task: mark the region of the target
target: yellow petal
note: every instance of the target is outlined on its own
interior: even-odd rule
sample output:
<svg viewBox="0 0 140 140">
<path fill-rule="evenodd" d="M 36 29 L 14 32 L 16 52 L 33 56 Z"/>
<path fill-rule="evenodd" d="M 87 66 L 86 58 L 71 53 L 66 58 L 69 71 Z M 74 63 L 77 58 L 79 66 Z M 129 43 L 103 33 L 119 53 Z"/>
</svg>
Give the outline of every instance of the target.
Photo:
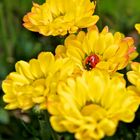
<svg viewBox="0 0 140 140">
<path fill-rule="evenodd" d="M 55 60 L 53 54 L 49 52 L 44 53 L 46 52 L 43 52 L 39 54 L 38 59 L 41 69 L 41 71 L 45 74 L 43 75 L 47 75 L 48 71 L 50 71 L 51 68 L 54 63 Z"/>
<path fill-rule="evenodd" d="M 35 78 L 39 78 L 43 76 L 43 71 L 42 73 L 41 67 L 39 61 L 35 59 L 31 59 L 29 63 L 30 67 L 30 72 L 31 70 L 32 74 Z"/>
<path fill-rule="evenodd" d="M 61 117 L 56 117 L 52 116 L 50 119 L 51 124 L 54 130 L 59 131 L 57 132 L 62 132 L 66 131 L 65 127 L 63 125 L 59 125 L 58 127 L 57 123 L 60 122 L 61 122 Z"/>
<path fill-rule="evenodd" d="M 17 61 L 15 68 L 16 66 L 16 71 L 22 75 L 23 75 L 28 78 L 30 79 L 34 79 L 33 75 L 31 74 L 30 67 L 29 63 L 28 63 L 24 61 L 19 61 L 18 63 Z"/>
<path fill-rule="evenodd" d="M 139 34 L 140 34 L 140 24 L 135 24 L 135 27 Z"/>
</svg>

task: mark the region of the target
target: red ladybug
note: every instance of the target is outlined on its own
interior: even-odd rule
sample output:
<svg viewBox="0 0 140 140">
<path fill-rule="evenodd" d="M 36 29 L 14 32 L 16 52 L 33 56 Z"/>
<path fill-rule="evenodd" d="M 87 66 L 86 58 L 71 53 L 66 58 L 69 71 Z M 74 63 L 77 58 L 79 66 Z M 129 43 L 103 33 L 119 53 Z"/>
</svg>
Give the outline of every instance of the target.
<svg viewBox="0 0 140 140">
<path fill-rule="evenodd" d="M 87 57 L 86 56 L 85 62 L 85 66 L 87 70 L 92 70 L 90 69 L 95 68 L 96 65 L 99 61 L 99 57 L 95 54 L 93 54 L 91 55 Z"/>
</svg>

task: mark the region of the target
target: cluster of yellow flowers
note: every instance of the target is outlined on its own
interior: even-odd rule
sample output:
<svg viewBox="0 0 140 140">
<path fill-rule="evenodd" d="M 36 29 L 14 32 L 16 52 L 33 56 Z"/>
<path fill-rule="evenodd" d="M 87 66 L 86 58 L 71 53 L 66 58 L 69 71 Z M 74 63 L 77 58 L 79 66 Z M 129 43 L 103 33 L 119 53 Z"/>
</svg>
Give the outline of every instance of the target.
<svg viewBox="0 0 140 140">
<path fill-rule="evenodd" d="M 140 102 L 140 63 L 131 61 L 138 56 L 138 54 L 134 45 L 134 41 L 132 37 L 126 37 L 122 34 L 118 32 L 112 34 L 106 26 L 100 33 L 97 26 L 95 25 L 99 18 L 97 15 L 93 15 L 96 4 L 87 0 L 47 0 L 44 4 L 40 5 L 33 3 L 33 7 L 30 13 L 27 14 L 23 19 L 24 23 L 23 26 L 32 31 L 38 32 L 46 36 L 53 35 L 53 36 L 60 35 L 65 35 L 69 33 L 63 45 L 58 45 L 55 51 L 55 55 L 50 52 L 42 52 L 39 54 L 37 59 L 32 59 L 28 62 L 22 61 L 17 62 L 15 66 L 15 72 L 10 73 L 4 81 L 3 80 L 2 86 L 4 93 L 3 99 L 7 104 L 5 108 L 8 109 L 21 109 L 24 111 L 30 109 L 35 106 L 39 106 L 42 109 L 47 109 L 50 114 L 50 121 L 54 130 L 58 132 L 67 132 L 74 133 L 76 140 L 99 140 L 106 136 L 110 136 L 114 134 L 118 125 L 119 121 L 128 122 L 126 123 L 132 122 L 135 117 L 135 113 L 139 106 Z M 127 77 L 132 85 L 126 86 L 126 81 L 123 75 L 117 71 L 123 69 L 130 64 L 131 64 L 132 71 L 127 72 Z M 140 24 L 136 24 L 136 28 L 140 34 Z M 87 28 L 87 31 L 82 31 L 82 28 Z"/>
</svg>

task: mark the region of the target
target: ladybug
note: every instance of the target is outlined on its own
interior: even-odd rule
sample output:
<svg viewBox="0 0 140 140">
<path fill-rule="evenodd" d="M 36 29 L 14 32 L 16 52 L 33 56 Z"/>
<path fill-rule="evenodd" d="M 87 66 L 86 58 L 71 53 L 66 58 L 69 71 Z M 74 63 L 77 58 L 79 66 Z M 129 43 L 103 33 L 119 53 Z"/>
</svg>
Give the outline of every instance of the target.
<svg viewBox="0 0 140 140">
<path fill-rule="evenodd" d="M 95 54 L 93 54 L 91 55 L 87 57 L 86 56 L 85 63 L 85 67 L 87 70 L 91 70 L 91 69 L 95 68 L 96 65 L 99 61 L 99 57 Z"/>
</svg>

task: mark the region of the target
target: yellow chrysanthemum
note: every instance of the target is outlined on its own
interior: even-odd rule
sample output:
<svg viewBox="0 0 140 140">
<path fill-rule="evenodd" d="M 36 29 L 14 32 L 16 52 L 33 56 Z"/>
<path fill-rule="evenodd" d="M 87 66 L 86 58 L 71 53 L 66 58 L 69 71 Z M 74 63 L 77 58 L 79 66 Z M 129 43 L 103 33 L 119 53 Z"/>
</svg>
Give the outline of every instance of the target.
<svg viewBox="0 0 140 140">
<path fill-rule="evenodd" d="M 130 86 L 129 85 L 129 89 L 133 90 L 136 94 L 140 96 L 140 63 L 136 62 L 132 62 L 131 65 L 132 71 L 127 72 L 127 76 L 129 81 L 134 85 Z"/>
<path fill-rule="evenodd" d="M 67 32 L 72 33 L 73 33 L 77 32 L 78 28 L 85 28 L 95 24 L 98 21 L 99 17 L 95 15 L 93 15 L 95 7 L 95 4 L 89 0 L 68 0 L 70 1 L 64 0 L 47 0 L 44 4 L 40 5 L 33 3 L 33 7 L 31 11 L 31 12 L 24 16 L 23 20 L 24 22 L 23 26 L 32 31 L 38 32 L 46 36 L 52 35 L 54 36 L 59 35 L 63 35 L 67 34 Z"/>
<path fill-rule="evenodd" d="M 135 24 L 135 27 L 139 34 L 140 34 L 140 22 L 139 24 Z"/>
<path fill-rule="evenodd" d="M 59 81 L 60 80 L 65 80 L 68 76 L 72 74 L 73 69 L 73 65 L 71 61 L 68 59 L 55 59 L 52 53 L 48 52 L 44 52 L 40 53 L 37 59 L 31 59 L 28 64 L 28 62 L 22 61 L 17 62 L 15 67 L 17 72 L 13 72 L 9 74 L 2 84 L 2 88 L 5 93 L 3 97 L 4 101 L 8 103 L 5 108 L 8 109 L 15 109 L 19 108 L 25 110 L 29 109 L 35 105 L 35 104 L 39 104 L 41 108 L 45 108 L 47 105 L 47 101 L 49 97 L 54 96 L 55 96 L 56 92 L 56 88 Z"/>
<path fill-rule="evenodd" d="M 67 82 L 61 82 L 58 87 L 57 91 L 59 96 L 57 99 L 57 101 L 49 104 L 48 109 L 52 115 L 50 119 L 52 127 L 59 132 L 63 132 L 67 131 L 71 133 L 75 133 L 75 138 L 79 140 L 99 140 L 105 136 L 105 135 L 109 136 L 113 135 L 116 129 L 117 125 L 119 121 L 128 122 L 132 122 L 136 114 L 134 114 L 138 107 L 139 103 L 137 96 L 133 96 L 133 94 L 126 89 L 125 85 L 125 81 L 123 78 L 116 76 L 112 77 L 111 78 L 107 72 L 101 71 L 95 69 L 92 71 L 84 71 L 82 76 L 77 77 L 76 80 L 71 78 L 67 79 Z"/>
<path fill-rule="evenodd" d="M 70 35 L 66 38 L 64 46 L 60 45 L 56 48 L 56 56 L 59 57 L 64 57 L 68 56 L 82 69 L 92 70 L 95 66 L 97 68 L 106 70 L 110 72 L 114 72 L 118 70 L 123 69 L 127 65 L 129 61 L 137 56 L 137 53 L 136 53 L 133 39 L 130 37 L 125 37 L 120 33 L 118 32 L 113 35 L 111 32 L 108 32 L 108 28 L 106 26 L 100 34 L 96 26 L 93 28 L 88 30 L 88 32 L 86 33 L 82 31 L 77 34 L 79 35 Z"/>
</svg>

